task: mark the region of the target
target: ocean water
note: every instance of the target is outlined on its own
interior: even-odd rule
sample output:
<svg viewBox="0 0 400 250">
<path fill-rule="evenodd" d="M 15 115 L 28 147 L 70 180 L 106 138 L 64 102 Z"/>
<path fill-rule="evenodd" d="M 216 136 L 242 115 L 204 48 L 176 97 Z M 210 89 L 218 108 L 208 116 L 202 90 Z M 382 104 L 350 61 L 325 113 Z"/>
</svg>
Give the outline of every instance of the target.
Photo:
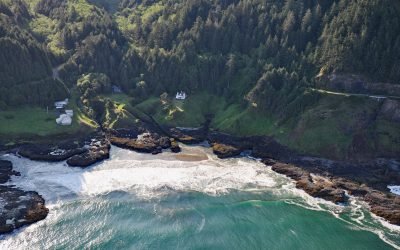
<svg viewBox="0 0 400 250">
<path fill-rule="evenodd" d="M 46 200 L 50 213 L 45 220 L 0 237 L 0 249 L 395 249 L 400 247 L 400 228 L 386 223 L 368 212 L 364 203 L 352 198 L 348 206 L 341 206 L 310 197 L 302 191 L 297 189 L 292 181 L 253 159 L 243 158 L 220 160 L 213 155 L 209 148 L 184 146 L 183 152 L 178 155 L 167 152 L 157 156 L 142 154 L 113 147 L 110 159 L 88 169 L 70 168 L 64 163 L 53 163 L 35 162 L 8 154 L 2 157 L 13 161 L 15 167 L 22 175 L 12 179 L 10 183 L 25 189 L 38 191 Z"/>
</svg>

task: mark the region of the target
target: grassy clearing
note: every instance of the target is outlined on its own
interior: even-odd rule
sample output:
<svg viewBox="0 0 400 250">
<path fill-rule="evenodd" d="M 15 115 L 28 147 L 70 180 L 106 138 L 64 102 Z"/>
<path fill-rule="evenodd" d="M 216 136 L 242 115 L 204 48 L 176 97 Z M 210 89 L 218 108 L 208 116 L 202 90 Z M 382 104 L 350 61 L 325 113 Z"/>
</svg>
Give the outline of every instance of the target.
<svg viewBox="0 0 400 250">
<path fill-rule="evenodd" d="M 400 151 L 398 144 L 400 141 L 400 124 L 387 121 L 387 120 L 382 119 L 378 119 L 376 128 L 377 140 L 380 150 L 389 153 L 395 153 Z"/>
<path fill-rule="evenodd" d="M 55 120 L 57 116 L 54 111 L 50 111 L 47 113 L 46 109 L 35 107 L 24 107 L 22 108 L 14 109 L 0 112 L 0 135 L 7 136 L 14 136 L 22 134 L 29 134 L 42 136 L 46 136 L 55 134 L 72 133 L 79 131 L 81 128 L 76 116 L 71 126 L 61 126 L 57 125 Z"/>
<path fill-rule="evenodd" d="M 46 108 L 36 107 L 21 107 L 4 111 L 0 111 L 0 138 L 7 139 L 12 142 L 14 139 L 21 138 L 31 138 L 47 136 L 69 135 L 85 133 L 89 132 L 98 127 L 98 124 L 85 115 L 79 108 L 77 104 L 78 97 L 77 93 L 73 91 L 68 105 L 66 109 L 71 109 L 75 112 L 71 126 L 61 126 L 56 123 L 56 118 L 58 118 L 58 113 L 54 110 L 53 106 L 49 106 L 49 112 Z"/>
<path fill-rule="evenodd" d="M 219 114 L 213 122 L 212 126 L 219 130 L 226 132 L 243 136 L 258 135 L 275 135 L 278 137 L 285 133 L 285 128 L 277 126 L 277 119 L 270 115 L 257 112 L 251 108 L 247 108 L 243 109 L 238 105 L 231 105 L 225 110 Z"/>
<path fill-rule="evenodd" d="M 102 96 L 101 98 L 106 101 L 109 100 L 113 103 L 111 106 L 105 107 L 106 112 L 103 126 L 110 128 L 128 128 L 136 125 L 139 121 L 134 110 L 135 110 L 131 105 L 132 97 L 122 93 L 120 94 L 111 94 Z"/>
<path fill-rule="evenodd" d="M 163 103 L 158 97 L 153 97 L 135 106 L 136 109 L 144 113 L 152 115 L 159 123 L 170 126 L 198 127 L 205 123 L 205 116 L 208 114 L 213 114 L 222 109 L 226 106 L 225 99 L 204 93 L 198 93 L 200 94 L 192 95 L 184 101 L 176 100 L 174 98 L 170 98 Z"/>
<path fill-rule="evenodd" d="M 206 93 L 200 93 L 189 96 L 185 101 L 179 101 L 174 99 L 170 99 L 166 102 L 161 102 L 160 98 L 152 97 L 134 107 L 144 113 L 150 114 L 161 124 L 170 126 L 187 127 L 198 127 L 204 124 L 207 115 L 212 114 L 214 118 L 211 124 L 212 128 L 221 131 L 243 136 L 254 135 L 275 135 L 279 136 L 285 133 L 285 128 L 276 126 L 276 119 L 270 115 L 257 113 L 253 109 L 241 106 L 237 104 L 228 104 L 224 98 Z"/>
</svg>

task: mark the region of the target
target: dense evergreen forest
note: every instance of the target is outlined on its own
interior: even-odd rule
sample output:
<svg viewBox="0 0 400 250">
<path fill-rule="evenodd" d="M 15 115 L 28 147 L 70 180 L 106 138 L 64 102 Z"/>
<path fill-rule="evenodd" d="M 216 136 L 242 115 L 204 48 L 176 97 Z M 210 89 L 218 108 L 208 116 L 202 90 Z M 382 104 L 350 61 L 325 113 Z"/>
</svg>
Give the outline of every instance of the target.
<svg viewBox="0 0 400 250">
<path fill-rule="evenodd" d="M 179 90 L 184 90 L 190 95 L 195 96 L 206 93 L 218 96 L 223 100 L 210 102 L 223 107 L 224 111 L 216 120 L 215 127 L 248 133 L 243 127 L 246 120 L 242 117 L 227 122 L 227 118 L 249 109 L 268 118 L 268 122 L 263 121 L 261 133 L 274 134 L 273 130 L 291 131 L 290 138 L 278 135 L 287 145 L 300 140 L 295 146 L 303 148 L 312 139 L 311 135 L 304 140 L 304 127 L 311 128 L 318 125 L 310 124 L 318 113 L 328 125 L 335 115 L 325 117 L 325 106 L 334 105 L 341 111 L 354 104 L 352 100 L 327 101 L 322 95 L 308 90 L 315 86 L 316 78 L 334 73 L 339 74 L 357 74 L 371 81 L 384 82 L 395 85 L 400 84 L 400 2 L 387 0 L 288 0 L 282 1 L 272 0 L 95 0 L 0 0 L 0 108 L 31 104 L 44 105 L 69 94 L 66 88 L 73 89 L 78 85 L 80 93 L 86 97 L 102 93 L 104 88 L 94 87 L 82 79 L 99 76 L 110 84 L 117 85 L 132 98 L 131 105 L 136 105 L 165 93 L 171 96 Z M 355 130 L 369 132 L 377 129 L 362 125 L 358 121 L 350 125 L 352 131 L 342 132 L 342 128 L 328 128 L 334 131 L 330 138 L 324 138 L 328 145 L 316 145 L 329 151 L 330 141 L 340 138 L 340 145 L 332 151 L 353 147 Z M 376 105 L 357 100 L 360 104 L 347 116 L 376 112 Z M 385 151 L 394 152 L 392 140 L 397 142 L 400 136 L 390 134 L 390 143 L 385 136 Z M 52 78 L 52 69 L 57 67 L 63 82 Z M 314 127 L 320 134 L 321 127 Z M 84 98 L 89 104 L 91 98 Z M 372 145 L 371 150 L 379 146 Z"/>
</svg>

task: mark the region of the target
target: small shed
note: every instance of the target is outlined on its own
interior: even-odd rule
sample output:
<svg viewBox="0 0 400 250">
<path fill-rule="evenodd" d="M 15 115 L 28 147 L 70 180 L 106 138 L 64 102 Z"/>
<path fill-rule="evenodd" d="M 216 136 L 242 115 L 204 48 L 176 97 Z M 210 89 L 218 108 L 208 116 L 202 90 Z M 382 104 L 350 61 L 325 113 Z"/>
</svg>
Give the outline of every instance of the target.
<svg viewBox="0 0 400 250">
<path fill-rule="evenodd" d="M 66 106 L 67 106 L 69 101 L 70 100 L 66 99 L 62 101 L 58 101 L 54 103 L 54 104 L 57 110 L 58 109 L 62 109 Z"/>
</svg>

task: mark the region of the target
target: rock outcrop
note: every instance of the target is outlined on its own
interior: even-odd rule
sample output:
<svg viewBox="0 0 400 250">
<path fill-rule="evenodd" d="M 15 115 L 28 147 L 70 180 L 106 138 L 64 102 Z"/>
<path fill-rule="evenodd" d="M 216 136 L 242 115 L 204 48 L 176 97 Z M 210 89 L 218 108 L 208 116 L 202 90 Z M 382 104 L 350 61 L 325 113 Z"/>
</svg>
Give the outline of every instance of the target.
<svg viewBox="0 0 400 250">
<path fill-rule="evenodd" d="M 233 146 L 218 143 L 214 143 L 212 146 L 213 151 L 218 157 L 222 159 L 232 157 L 239 156 L 242 151 L 242 150 Z"/>
<path fill-rule="evenodd" d="M 287 176 L 296 181 L 296 187 L 303 190 L 307 193 L 314 197 L 322 198 L 337 203 L 341 203 L 346 202 L 348 198 L 345 194 L 345 190 L 349 194 L 360 198 L 369 204 L 371 212 L 385 219 L 393 224 L 400 225 L 400 198 L 397 196 L 379 191 L 369 187 L 364 184 L 360 184 L 342 177 L 328 176 L 314 175 L 308 171 L 290 164 L 288 164 L 266 161 L 266 165 L 272 165 L 272 169 L 276 172 Z"/>
<path fill-rule="evenodd" d="M 13 170 L 12 165 L 12 164 L 10 161 L 0 160 L 0 184 L 4 184 L 4 183 L 8 182 L 12 175 L 16 175 L 17 176 L 21 174 Z"/>
<path fill-rule="evenodd" d="M 45 219 L 48 213 L 48 209 L 45 206 L 45 201 L 37 192 L 29 191 L 25 191 L 12 186 L 0 185 L 0 195 L 1 199 L 0 214 L 0 234 L 12 232 L 15 229 Z M 19 175 L 19 173 L 12 170 L 12 162 L 2 160 L 0 163 L 0 183 L 4 183 L 10 179 L 12 175 Z"/>
<path fill-rule="evenodd" d="M 43 144 L 27 145 L 23 146 L 19 149 L 18 154 L 22 156 L 31 160 L 40 161 L 55 162 L 64 161 L 71 157 L 75 155 L 81 154 L 86 152 L 87 150 L 71 142 L 72 143 L 57 145 Z"/>
<path fill-rule="evenodd" d="M 177 142 L 173 139 L 171 139 L 171 150 L 173 153 L 177 153 L 181 152 L 181 149 L 178 142 Z"/>
<path fill-rule="evenodd" d="M 136 139 L 119 137 L 114 135 L 110 135 L 109 139 L 112 144 L 119 147 L 132 150 L 139 152 L 146 153 L 150 153 L 157 154 L 162 152 L 162 149 L 165 149 L 171 147 L 171 143 L 169 137 L 160 136 L 155 133 L 145 133 L 138 136 Z"/>
<path fill-rule="evenodd" d="M 169 128 L 168 133 L 171 137 L 180 142 L 187 144 L 195 144 L 203 142 L 205 139 L 205 133 L 204 129 L 185 129 L 173 128 Z"/>
<path fill-rule="evenodd" d="M 108 140 L 104 138 L 98 138 L 96 139 L 92 139 L 89 145 L 87 145 L 87 149 L 88 149 L 85 153 L 73 156 L 67 160 L 67 164 L 70 166 L 75 167 L 82 167 L 82 168 L 90 166 L 98 162 L 102 161 L 106 159 L 109 159 L 110 153 L 110 144 Z"/>
<path fill-rule="evenodd" d="M 109 158 L 110 144 L 103 133 L 96 133 L 87 137 L 74 140 L 74 139 L 64 141 L 52 144 L 34 144 L 21 146 L 17 152 L 21 156 L 25 157 L 31 160 L 52 162 L 67 161 L 67 164 L 74 167 L 86 167 L 108 158 Z M 124 131 L 125 134 L 130 132 Z"/>
<path fill-rule="evenodd" d="M 275 163 L 271 168 L 276 172 L 285 175 L 291 178 L 296 181 L 296 187 L 303 190 L 311 196 L 320 198 L 337 203 L 343 203 L 347 201 L 347 197 L 344 190 L 338 186 L 328 178 L 326 178 L 312 174 L 307 171 L 295 166 L 289 164 L 279 163 Z"/>
</svg>

